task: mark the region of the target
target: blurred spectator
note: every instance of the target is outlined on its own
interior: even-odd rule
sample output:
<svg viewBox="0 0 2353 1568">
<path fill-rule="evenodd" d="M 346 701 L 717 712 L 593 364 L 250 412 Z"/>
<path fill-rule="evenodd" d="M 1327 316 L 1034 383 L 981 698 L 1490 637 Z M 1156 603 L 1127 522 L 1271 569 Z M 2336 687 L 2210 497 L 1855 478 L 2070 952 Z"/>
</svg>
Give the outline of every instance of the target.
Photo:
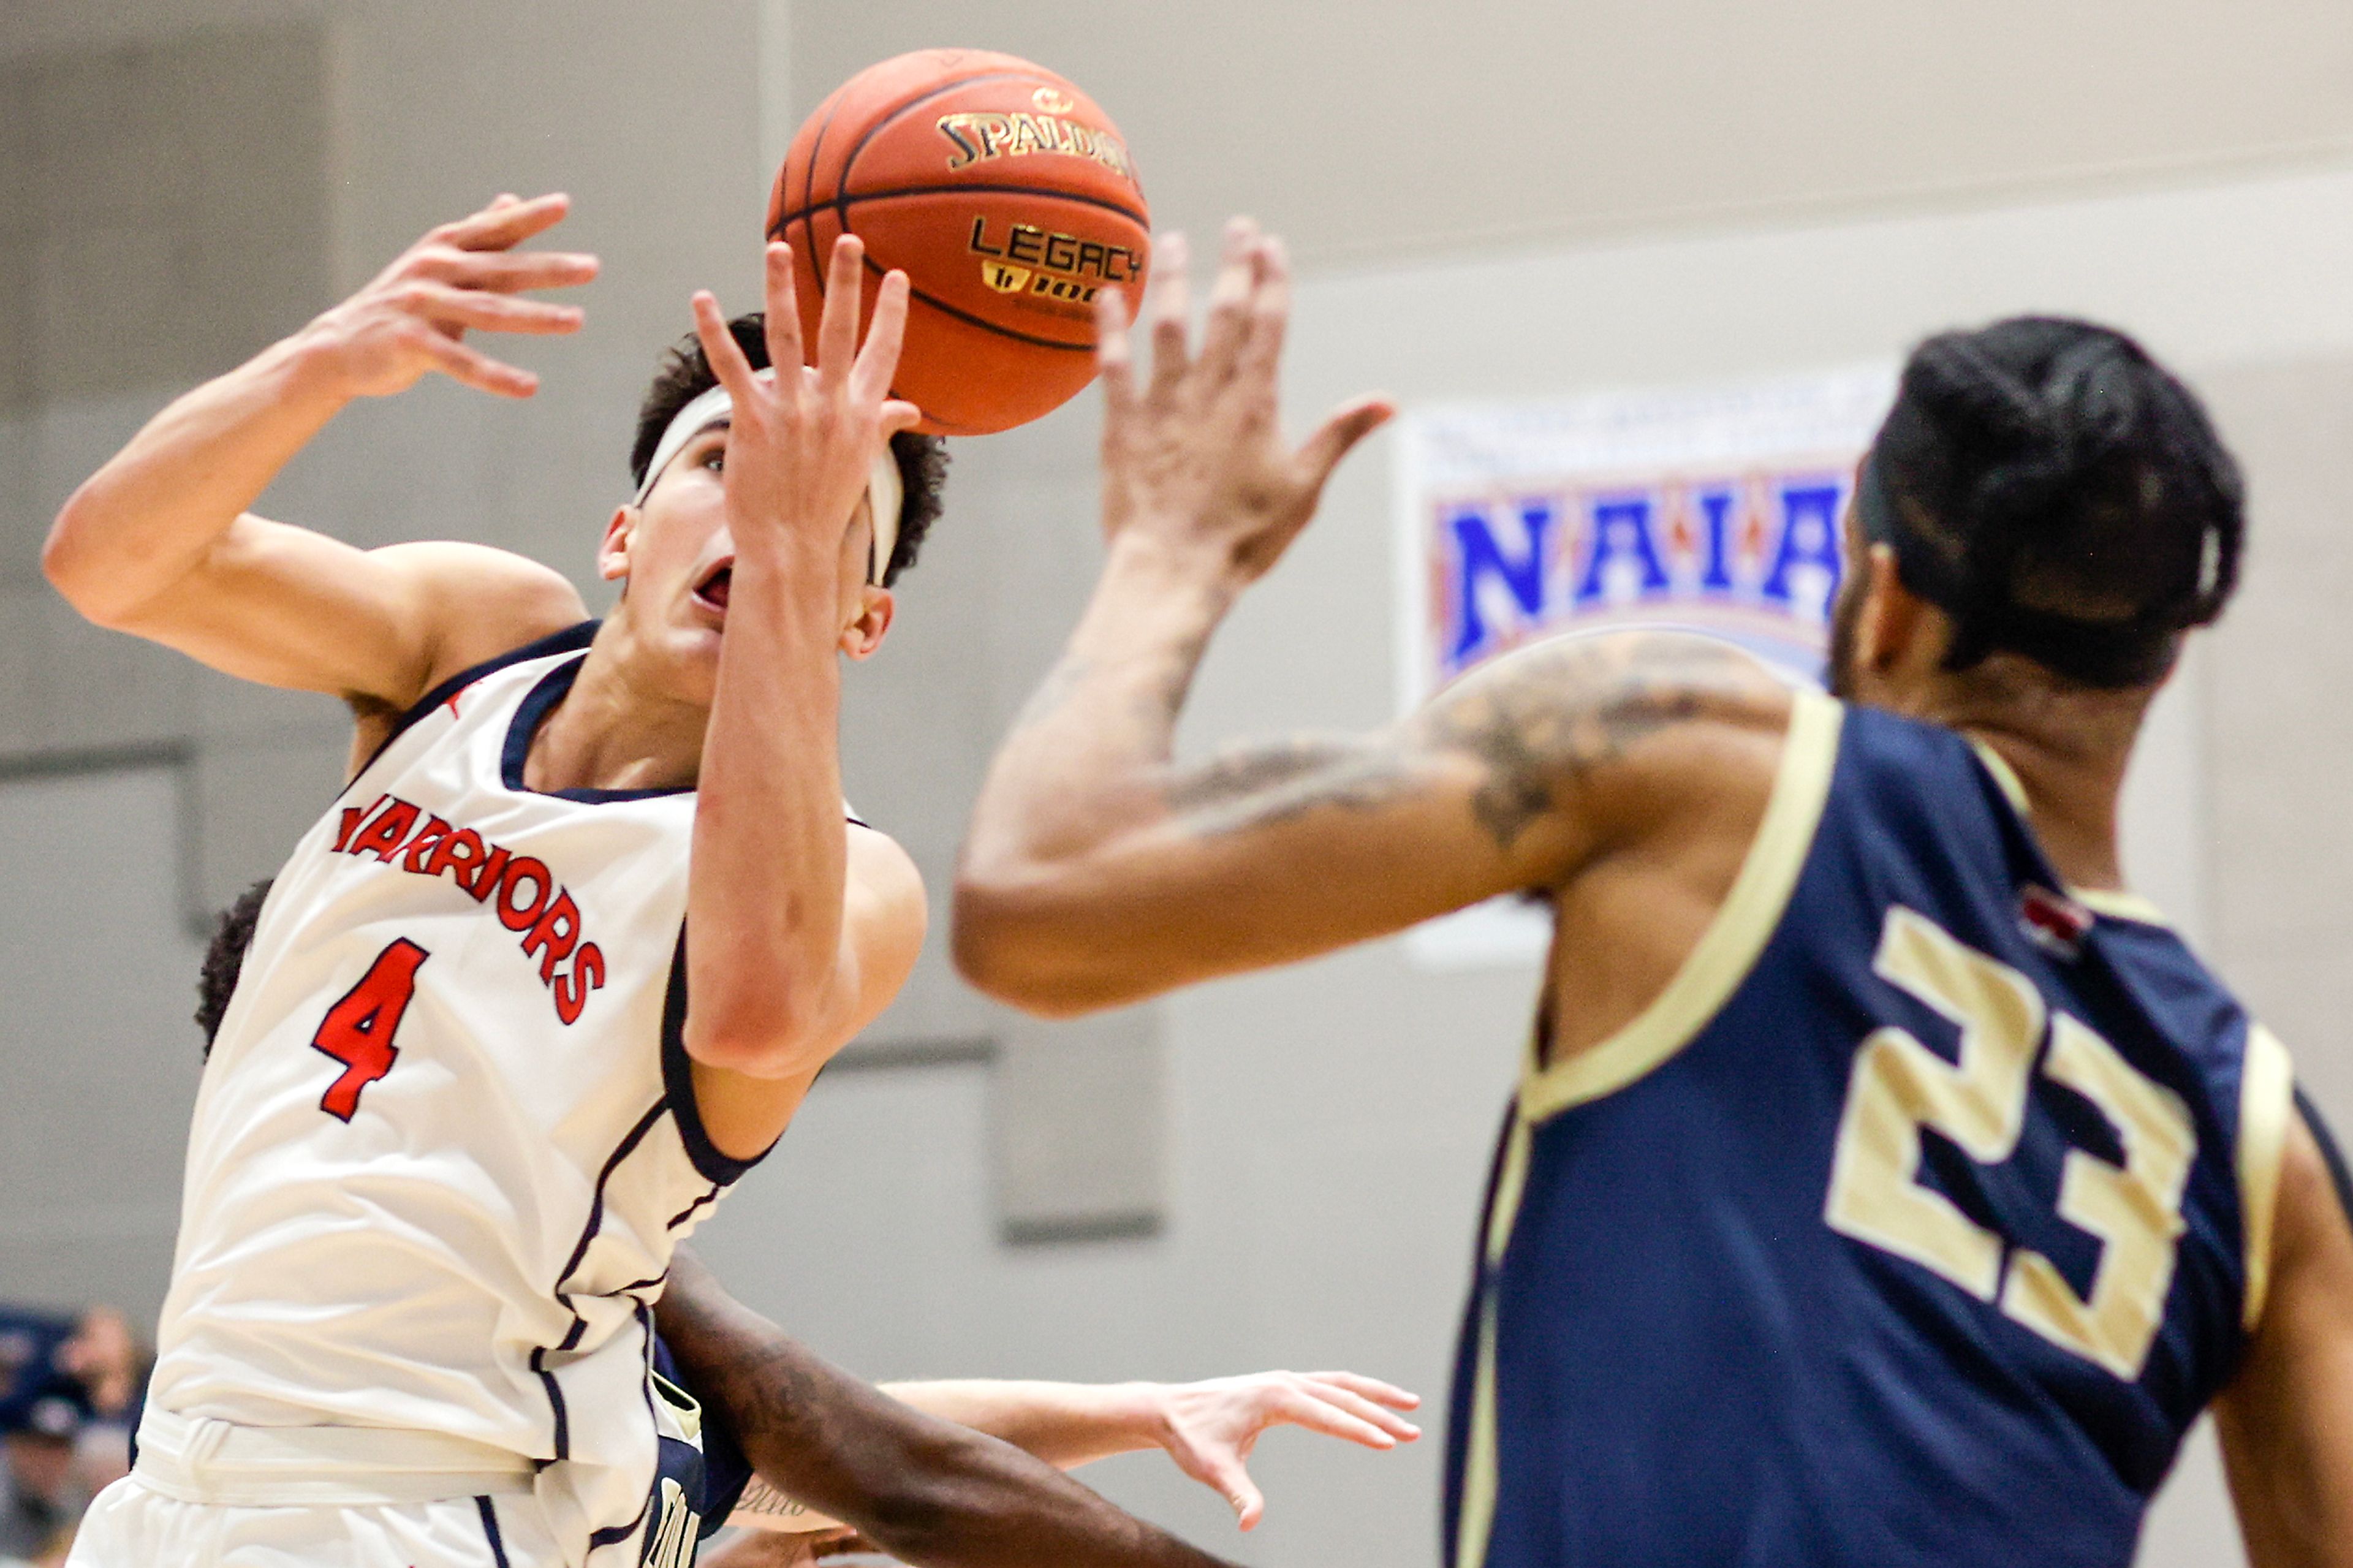
<svg viewBox="0 0 2353 1568">
<path fill-rule="evenodd" d="M 96 1491 L 128 1470 L 130 1432 L 143 1399 L 147 1361 L 122 1312 L 100 1305 L 76 1316 L 0 1308 L 0 1568 L 59 1563 L 83 1509 Z"/>
<path fill-rule="evenodd" d="M 5 1448 L 5 1474 L 0 1474 L 0 1556 L 31 1560 L 46 1554 L 61 1532 L 69 1531 L 90 1499 L 77 1462 L 77 1445 L 85 1426 L 85 1407 L 77 1384 L 65 1384 L 29 1400 L 11 1405 L 0 1432 L 0 1448 Z"/>
</svg>

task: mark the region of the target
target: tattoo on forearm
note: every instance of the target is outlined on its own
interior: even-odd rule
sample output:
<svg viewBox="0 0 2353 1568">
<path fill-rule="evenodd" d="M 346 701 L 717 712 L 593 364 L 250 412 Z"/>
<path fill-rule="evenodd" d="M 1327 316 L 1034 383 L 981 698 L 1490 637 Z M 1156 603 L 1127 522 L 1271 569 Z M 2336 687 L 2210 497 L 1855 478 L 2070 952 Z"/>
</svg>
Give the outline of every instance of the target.
<svg viewBox="0 0 2353 1568">
<path fill-rule="evenodd" d="M 1198 837 L 1210 837 L 1282 821 L 1326 806 L 1369 810 L 1397 798 L 1409 787 L 1409 775 L 1392 748 L 1377 741 L 1326 737 L 1298 737 L 1289 741 L 1228 751 L 1172 780 L 1165 794 L 1168 806 L 1187 817 L 1187 826 Z"/>
</svg>

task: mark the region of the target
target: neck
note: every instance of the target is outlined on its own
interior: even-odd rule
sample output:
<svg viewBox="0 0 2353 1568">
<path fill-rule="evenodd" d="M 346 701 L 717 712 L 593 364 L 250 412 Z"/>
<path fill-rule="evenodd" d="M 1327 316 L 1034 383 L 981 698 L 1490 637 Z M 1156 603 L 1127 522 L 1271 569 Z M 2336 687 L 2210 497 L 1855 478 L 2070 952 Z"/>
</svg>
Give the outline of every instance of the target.
<svg viewBox="0 0 2353 1568">
<path fill-rule="evenodd" d="M 2118 848 L 2117 805 L 2132 748 L 2154 689 L 2117 691 L 2061 686 L 2038 670 L 2012 668 L 2021 661 L 1998 654 L 1923 705 L 1921 714 L 1986 744 L 2011 768 L 2025 789 L 2028 819 L 2051 865 L 2070 886 L 2100 890 L 2122 889 L 2124 881 Z"/>
<path fill-rule="evenodd" d="M 574 685 L 533 736 L 524 768 L 524 783 L 533 790 L 677 788 L 694 785 L 699 774 L 710 711 L 708 706 L 689 701 L 653 679 L 641 645 L 631 636 L 625 615 L 617 614 L 603 623 Z"/>
</svg>

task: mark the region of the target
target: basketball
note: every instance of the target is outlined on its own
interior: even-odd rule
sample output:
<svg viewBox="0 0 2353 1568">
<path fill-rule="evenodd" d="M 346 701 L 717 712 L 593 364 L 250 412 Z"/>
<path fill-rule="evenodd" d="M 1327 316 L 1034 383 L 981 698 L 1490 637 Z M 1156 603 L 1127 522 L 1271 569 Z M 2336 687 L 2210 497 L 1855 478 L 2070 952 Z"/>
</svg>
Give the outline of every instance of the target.
<svg viewBox="0 0 2353 1568">
<path fill-rule="evenodd" d="M 1062 77 L 1010 55 L 962 48 L 907 53 L 869 68 L 842 85 L 800 126 L 771 194 L 766 232 L 792 247 L 803 342 L 814 349 L 828 259 L 839 235 L 854 232 L 866 245 L 866 315 L 884 273 L 902 269 L 911 282 L 910 313 L 893 393 L 923 409 L 924 431 L 955 437 L 1002 431 L 1041 416 L 1077 395 L 1094 376 L 1094 299 L 1105 285 L 1125 289 L 1132 313 L 1149 265 L 1149 212 L 1122 137 L 1100 107 Z"/>
</svg>

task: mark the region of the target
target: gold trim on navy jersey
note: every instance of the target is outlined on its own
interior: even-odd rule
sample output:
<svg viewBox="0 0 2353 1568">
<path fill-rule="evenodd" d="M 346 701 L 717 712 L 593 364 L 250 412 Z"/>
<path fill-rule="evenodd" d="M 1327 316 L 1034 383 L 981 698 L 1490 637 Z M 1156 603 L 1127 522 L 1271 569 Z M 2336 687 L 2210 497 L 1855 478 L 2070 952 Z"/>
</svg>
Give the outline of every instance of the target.
<svg viewBox="0 0 2353 1568">
<path fill-rule="evenodd" d="M 2294 1069 L 2284 1045 L 2267 1027 L 2256 1023 L 2250 1027 L 2242 1068 L 2236 1167 L 2243 1217 L 2245 1284 L 2242 1294 L 2242 1327 L 2251 1332 L 2258 1323 L 2268 1293 L 2278 1181 L 2294 1095 Z"/>
<path fill-rule="evenodd" d="M 1796 693 L 1777 776 L 1763 819 L 1729 894 L 1692 952 L 1656 998 L 1630 1022 L 1604 1040 L 1547 1067 L 1538 1065 L 1532 1042 L 1519 1096 L 1522 1115 L 1535 1121 L 1619 1090 L 1652 1071 L 1682 1049 L 1715 1016 L 1750 971 L 1780 921 L 1811 847 L 1835 769 L 1844 709 L 1828 696 L 1807 690 Z"/>
</svg>

